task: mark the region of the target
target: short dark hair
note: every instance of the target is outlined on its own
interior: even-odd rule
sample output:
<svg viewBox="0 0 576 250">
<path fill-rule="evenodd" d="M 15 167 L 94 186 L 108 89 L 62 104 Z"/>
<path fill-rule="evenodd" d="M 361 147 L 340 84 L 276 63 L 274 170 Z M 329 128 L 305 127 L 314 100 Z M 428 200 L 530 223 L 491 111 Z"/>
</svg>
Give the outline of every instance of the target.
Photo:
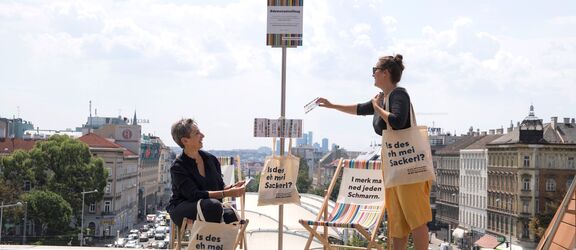
<svg viewBox="0 0 576 250">
<path fill-rule="evenodd" d="M 171 128 L 171 134 L 174 141 L 182 148 L 184 148 L 184 146 L 181 141 L 182 138 L 188 138 L 190 135 L 193 126 L 196 126 L 196 122 L 192 119 L 188 118 L 184 119 L 182 119 L 174 123 Z"/>
<path fill-rule="evenodd" d="M 396 83 L 400 82 L 404 68 L 403 61 L 403 56 L 399 54 L 394 55 L 396 56 L 384 56 L 379 58 L 379 63 L 378 67 L 385 69 L 389 71 L 391 76 L 391 81 L 396 84 Z"/>
</svg>

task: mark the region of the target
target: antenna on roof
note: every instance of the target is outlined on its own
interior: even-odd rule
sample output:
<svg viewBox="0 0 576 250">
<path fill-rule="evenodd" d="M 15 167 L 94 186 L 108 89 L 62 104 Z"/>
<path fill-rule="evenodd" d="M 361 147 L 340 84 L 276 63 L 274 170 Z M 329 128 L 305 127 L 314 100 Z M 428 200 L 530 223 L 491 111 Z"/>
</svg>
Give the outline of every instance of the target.
<svg viewBox="0 0 576 250">
<path fill-rule="evenodd" d="M 93 101 L 89 100 L 89 112 L 88 129 L 88 134 L 92 133 L 91 132 L 92 126 L 92 102 Z"/>
<path fill-rule="evenodd" d="M 17 106 L 17 117 L 20 118 L 21 118 L 20 115 L 20 108 L 21 107 Z"/>
</svg>

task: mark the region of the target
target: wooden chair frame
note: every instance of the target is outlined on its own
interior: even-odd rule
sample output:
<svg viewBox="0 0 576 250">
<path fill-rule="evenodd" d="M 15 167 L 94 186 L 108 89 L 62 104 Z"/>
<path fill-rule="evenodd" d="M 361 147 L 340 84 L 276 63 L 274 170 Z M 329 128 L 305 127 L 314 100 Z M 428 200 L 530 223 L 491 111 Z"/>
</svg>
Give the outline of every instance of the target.
<svg viewBox="0 0 576 250">
<path fill-rule="evenodd" d="M 310 225 L 307 220 L 299 220 L 300 223 L 310 234 L 304 249 L 309 250 L 314 237 L 318 239 L 323 244 L 325 249 L 345 248 L 350 249 L 384 249 L 378 242 L 377 235 L 379 226 L 383 220 L 385 207 L 385 200 L 382 202 L 375 228 L 373 229 L 371 233 L 361 225 L 354 223 L 347 226 L 339 225 L 326 225 L 329 215 L 327 210 L 329 198 L 336 184 L 337 179 L 338 179 L 343 166 L 344 160 L 340 158 L 338 165 L 328 189 L 327 194 L 326 194 L 320 211 L 315 220 L 317 224 L 313 225 Z M 352 228 L 356 230 L 364 237 L 368 240 L 368 247 L 359 247 L 331 244 L 328 239 L 327 231 L 326 227 L 331 227 Z M 317 229 L 319 225 L 324 227 L 324 234 L 318 233 Z M 319 220 L 324 217 L 324 221 Z"/>
</svg>

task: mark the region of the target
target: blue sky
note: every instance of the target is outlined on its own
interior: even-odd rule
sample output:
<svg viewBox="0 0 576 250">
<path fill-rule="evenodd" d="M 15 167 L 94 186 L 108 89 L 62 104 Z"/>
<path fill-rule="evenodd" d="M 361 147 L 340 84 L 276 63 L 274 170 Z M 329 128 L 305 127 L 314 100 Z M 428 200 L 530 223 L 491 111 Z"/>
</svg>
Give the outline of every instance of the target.
<svg viewBox="0 0 576 250">
<path fill-rule="evenodd" d="M 0 1 L 0 116 L 10 118 L 18 114 L 42 129 L 74 128 L 87 121 L 89 99 L 100 116 L 131 116 L 136 109 L 140 118 L 150 119 L 150 124 L 143 124 L 143 132 L 159 135 L 168 145 L 175 145 L 169 137 L 170 124 L 181 117 L 194 117 L 206 135 L 205 149 L 252 148 L 271 145 L 270 140 L 252 137 L 253 118 L 278 118 L 280 111 L 280 84 L 281 50 L 265 46 L 266 20 L 266 2 L 257 0 L 225 1 Z M 522 120 L 528 113 L 530 104 L 534 104 L 537 116 L 549 122 L 551 116 L 576 118 L 576 1 L 445 1 L 307 0 L 304 4 L 304 39 L 302 47 L 288 50 L 287 91 L 287 118 L 303 119 L 304 131 L 314 131 L 315 142 L 324 137 L 348 149 L 361 150 L 378 139 L 371 127 L 371 117 L 355 117 L 320 108 L 304 115 L 303 106 L 318 95 L 337 103 L 364 103 L 379 91 L 372 84 L 371 68 L 380 55 L 403 54 L 406 67 L 401 84 L 409 90 L 420 124 L 441 127 L 450 132 L 465 133 L 470 126 L 483 130 L 505 127 Z"/>
</svg>

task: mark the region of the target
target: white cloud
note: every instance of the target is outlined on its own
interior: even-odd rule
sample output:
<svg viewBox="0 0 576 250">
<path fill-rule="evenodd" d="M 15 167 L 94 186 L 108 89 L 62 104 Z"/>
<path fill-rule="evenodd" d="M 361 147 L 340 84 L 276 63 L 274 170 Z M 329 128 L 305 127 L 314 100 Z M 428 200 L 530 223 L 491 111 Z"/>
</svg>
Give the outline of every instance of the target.
<svg viewBox="0 0 576 250">
<path fill-rule="evenodd" d="M 0 52 L 0 86 L 14 93 L 27 93 L 32 98 L 55 103 L 53 109 L 67 108 L 71 116 L 77 117 L 74 122 L 85 120 L 85 103 L 90 99 L 99 104 L 102 115 L 115 115 L 118 108 L 128 111 L 136 106 L 143 117 L 151 118 L 154 124 L 148 126 L 171 144 L 167 133 L 170 122 L 183 116 L 198 117 L 211 136 L 209 141 L 217 148 L 231 148 L 230 141 L 243 145 L 258 143 L 248 133 L 253 116 L 275 118 L 279 112 L 280 49 L 265 46 L 266 19 L 265 4 L 258 0 L 204 2 L 135 1 L 64 1 L 0 3 L 0 38 L 3 42 Z M 471 125 L 485 127 L 507 123 L 517 112 L 525 116 L 528 99 L 534 99 L 542 109 L 576 105 L 572 99 L 576 84 L 576 37 L 563 33 L 548 34 L 540 27 L 519 27 L 503 18 L 497 20 L 502 26 L 495 25 L 480 13 L 468 16 L 466 11 L 439 11 L 430 18 L 429 13 L 417 13 L 403 3 L 385 3 L 381 1 L 306 1 L 304 16 L 304 46 L 288 50 L 288 116 L 305 119 L 305 130 L 313 130 L 318 137 L 330 137 L 333 142 L 357 149 L 374 137 L 369 118 L 352 117 L 321 109 L 303 117 L 302 105 L 317 96 L 325 96 L 338 103 L 352 103 L 366 101 L 378 90 L 374 88 L 370 69 L 379 56 L 399 53 L 404 55 L 406 67 L 402 82 L 410 91 L 419 112 L 449 112 L 447 116 L 419 118 L 421 122 L 429 125 L 433 122 L 450 130 L 464 131 Z M 0 116 L 10 116 L 9 107 L 16 103 L 29 112 L 36 108 L 27 106 L 17 94 L 0 100 Z M 531 17 L 549 25 L 574 25 L 574 16 L 556 17 Z M 80 124 L 60 125 L 38 113 L 28 117 L 41 127 L 72 127 Z M 526 30 L 534 36 L 521 35 L 519 30 Z M 567 100 L 559 105 L 556 99 Z"/>
<path fill-rule="evenodd" d="M 392 33 L 396 31 L 397 29 L 397 24 L 398 22 L 394 17 L 390 16 L 384 16 L 386 17 L 382 17 L 382 22 L 384 26 L 384 31 L 387 33 Z"/>
<path fill-rule="evenodd" d="M 548 21 L 549 23 L 557 25 L 576 25 L 576 16 L 557 16 L 559 17 L 555 17 Z"/>
</svg>

